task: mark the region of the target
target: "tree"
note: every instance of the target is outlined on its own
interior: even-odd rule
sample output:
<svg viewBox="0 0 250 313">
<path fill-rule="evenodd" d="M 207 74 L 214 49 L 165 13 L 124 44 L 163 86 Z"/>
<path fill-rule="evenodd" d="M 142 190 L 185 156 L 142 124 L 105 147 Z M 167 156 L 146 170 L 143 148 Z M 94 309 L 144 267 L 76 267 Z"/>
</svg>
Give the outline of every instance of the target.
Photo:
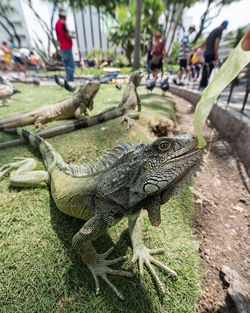
<svg viewBox="0 0 250 313">
<path fill-rule="evenodd" d="M 122 47 L 128 60 L 129 65 L 131 65 L 132 59 L 132 53 L 134 49 L 133 41 L 135 37 L 135 26 L 136 6 L 136 2 L 133 0 L 131 0 L 128 6 L 122 5 L 117 6 L 115 19 L 117 24 L 110 29 L 110 40 L 113 45 L 120 46 Z M 159 28 L 158 20 L 161 14 L 165 9 L 162 3 L 162 0 L 142 0 L 141 17 L 141 24 L 140 47 L 142 52 L 144 53 L 146 44 L 148 39 L 152 38 L 153 32 L 160 29 Z"/>
<path fill-rule="evenodd" d="M 58 8 L 58 6 L 61 1 L 59 0 L 53 0 L 53 7 L 51 16 L 50 21 L 50 25 L 47 24 L 36 10 L 34 9 L 32 0 L 28 0 L 28 4 L 33 13 L 36 17 L 38 21 L 46 35 L 48 40 L 48 43 L 47 52 L 45 51 L 43 47 L 43 43 L 40 42 L 39 38 L 37 38 L 37 40 L 36 44 L 39 55 L 42 57 L 45 62 L 47 61 L 44 56 L 45 54 L 49 59 L 50 55 L 51 47 L 51 42 L 57 54 L 58 52 L 58 43 L 55 37 L 54 36 L 53 28 L 54 28 L 53 24 L 54 18 L 55 13 Z M 43 55 L 40 51 L 44 51 Z M 38 42 L 39 43 L 41 44 L 39 46 Z"/>
<path fill-rule="evenodd" d="M 171 50 L 172 45 L 174 40 L 175 34 L 178 26 L 181 26 L 183 29 L 182 22 L 182 17 L 184 9 L 184 8 L 189 7 L 197 0 L 183 0 L 185 1 L 179 0 L 165 0 L 164 3 L 168 13 L 166 15 L 166 26 L 165 35 L 170 34 L 171 34 L 171 37 L 168 43 L 167 51 L 167 55 L 169 55 Z"/>
<path fill-rule="evenodd" d="M 197 32 L 195 37 L 192 43 L 196 43 L 199 37 L 200 38 L 201 36 L 203 31 L 211 25 L 213 19 L 219 15 L 222 9 L 225 5 L 228 5 L 235 1 L 240 1 L 238 0 L 207 0 L 207 5 L 206 9 L 202 15 L 200 21 L 199 31 Z"/>
<path fill-rule="evenodd" d="M 140 42 L 141 24 L 141 14 L 142 4 L 142 0 L 137 0 L 136 3 L 136 17 L 135 36 L 135 43 L 134 60 L 133 69 L 135 70 L 140 68 Z"/>
<path fill-rule="evenodd" d="M 135 16 L 135 3 L 131 2 L 128 7 L 123 5 L 116 8 L 116 15 L 117 25 L 113 26 L 110 30 L 109 34 L 111 43 L 114 45 L 122 47 L 125 52 L 128 61 L 128 65 L 131 66 L 132 58 L 132 54 L 134 47 L 132 43 L 133 37 L 134 39 L 135 27 L 135 22 L 133 17 Z"/>
<path fill-rule="evenodd" d="M 15 9 L 10 5 L 9 1 L 1 0 L 0 5 L 0 18 L 1 16 L 2 20 L 0 20 L 0 25 L 3 27 L 10 37 L 10 39 L 13 43 L 15 38 L 16 39 L 18 44 L 17 45 L 19 48 L 21 45 L 21 39 L 18 34 L 16 30 L 15 25 L 11 20 L 10 17 L 15 11 Z"/>
</svg>

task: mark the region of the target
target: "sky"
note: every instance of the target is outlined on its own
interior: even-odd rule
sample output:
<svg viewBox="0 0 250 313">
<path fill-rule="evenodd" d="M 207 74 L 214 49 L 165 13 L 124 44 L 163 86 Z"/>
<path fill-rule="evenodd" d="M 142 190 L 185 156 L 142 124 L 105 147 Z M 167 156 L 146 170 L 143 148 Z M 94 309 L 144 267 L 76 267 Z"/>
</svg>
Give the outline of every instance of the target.
<svg viewBox="0 0 250 313">
<path fill-rule="evenodd" d="M 226 30 L 224 33 L 231 31 L 250 23 L 250 0 L 241 0 L 233 2 L 229 5 L 223 7 L 219 16 L 214 18 L 210 26 L 206 30 L 206 32 L 212 30 L 216 27 L 220 25 L 224 20 L 228 20 L 229 24 Z M 192 23 L 199 29 L 200 18 L 204 11 L 206 7 L 207 1 L 202 1 L 204 2 L 199 2 L 187 10 L 187 16 L 192 16 Z"/>
</svg>

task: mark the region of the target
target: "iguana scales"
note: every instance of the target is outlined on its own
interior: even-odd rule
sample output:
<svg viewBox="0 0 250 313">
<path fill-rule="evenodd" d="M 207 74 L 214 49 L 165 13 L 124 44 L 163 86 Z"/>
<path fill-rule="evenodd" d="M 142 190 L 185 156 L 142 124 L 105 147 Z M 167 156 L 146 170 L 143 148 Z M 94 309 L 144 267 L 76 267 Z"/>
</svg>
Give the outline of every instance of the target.
<svg viewBox="0 0 250 313">
<path fill-rule="evenodd" d="M 29 112 L 19 114 L 12 116 L 6 118 L 0 119 L 0 130 L 4 128 L 9 128 L 23 126 L 34 123 L 35 128 L 41 129 L 47 121 L 66 119 L 74 117 L 78 119 L 86 118 L 87 117 L 81 113 L 86 113 L 88 109 L 91 110 L 93 109 L 93 100 L 95 96 L 99 89 L 100 85 L 98 82 L 89 82 L 81 87 L 78 92 L 71 97 L 60 101 L 54 104 L 43 106 L 39 108 Z"/>
<path fill-rule="evenodd" d="M 113 290 L 119 298 L 124 299 L 123 295 L 112 283 L 106 274 L 113 274 L 131 277 L 130 272 L 112 269 L 110 265 L 121 261 L 123 256 L 112 260 L 106 260 L 113 248 L 102 254 L 98 254 L 92 244 L 93 241 L 104 234 L 108 228 L 116 224 L 124 217 L 128 217 L 129 231 L 133 248 L 133 261 L 139 260 L 139 269 L 142 276 L 144 263 L 148 267 L 162 293 L 165 293 L 164 287 L 154 269 L 152 264 L 156 265 L 165 271 L 177 276 L 175 272 L 157 260 L 152 255 L 163 252 L 163 249 L 155 249 L 151 250 L 145 247 L 141 238 L 139 213 L 143 209 L 147 210 L 151 224 L 157 227 L 161 222 L 160 206 L 169 200 L 172 194 L 199 168 L 202 161 L 203 149 L 196 148 L 197 142 L 196 137 L 187 135 L 168 137 L 162 137 L 149 144 L 139 144 L 123 143 L 112 149 L 107 149 L 100 160 L 89 165 L 70 165 L 64 162 L 62 158 L 49 143 L 40 137 L 22 129 L 17 129 L 17 133 L 39 149 L 43 157 L 46 171 L 34 171 L 36 167 L 36 161 L 31 158 L 4 165 L 0 169 L 0 177 L 9 171 L 15 169 L 10 175 L 11 185 L 23 187 L 30 186 L 39 186 L 46 183 L 50 185 L 52 196 L 59 210 L 67 214 L 86 221 L 73 238 L 72 243 L 74 248 L 80 255 L 84 264 L 90 269 L 95 281 L 97 295 L 100 291 L 99 278 L 103 279 Z"/>
<path fill-rule="evenodd" d="M 92 116 L 82 120 L 79 120 L 44 131 L 42 131 L 39 135 L 44 138 L 49 138 L 61 134 L 69 132 L 82 128 L 86 128 L 118 117 L 123 116 L 122 122 L 127 122 L 127 128 L 131 127 L 133 120 L 139 118 L 139 111 L 141 111 L 141 104 L 139 96 L 137 92 L 137 88 L 140 84 L 143 73 L 140 71 L 136 71 L 131 74 L 128 84 L 126 86 L 122 99 L 121 103 L 117 106 L 109 108 L 97 115 Z M 16 139 L 8 142 L 0 143 L 0 148 L 8 147 L 20 144 L 24 142 L 24 139 Z M 9 129 L 11 130 L 6 129 L 6 133 L 15 133 L 16 130 Z M 1 128 L 1 119 L 0 121 L 0 130 Z M 136 106 L 138 111 L 135 110 Z"/>
</svg>

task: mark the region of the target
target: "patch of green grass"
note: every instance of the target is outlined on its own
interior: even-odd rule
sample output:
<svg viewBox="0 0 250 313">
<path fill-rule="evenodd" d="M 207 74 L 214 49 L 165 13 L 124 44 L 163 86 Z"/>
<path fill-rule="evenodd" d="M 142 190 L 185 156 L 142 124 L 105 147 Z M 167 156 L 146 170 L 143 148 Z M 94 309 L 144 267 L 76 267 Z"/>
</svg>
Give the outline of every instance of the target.
<svg viewBox="0 0 250 313">
<path fill-rule="evenodd" d="M 178 196 L 172 197 L 168 203 L 162 206 L 162 224 L 158 227 L 151 226 L 144 212 L 143 229 L 145 244 L 150 248 L 164 247 L 166 254 L 155 257 L 179 273 L 177 280 L 155 268 L 166 288 L 166 297 L 162 299 L 152 278 L 145 268 L 145 284 L 140 288 L 138 266 L 131 263 L 132 251 L 125 219 L 109 230 L 107 234 L 95 241 L 94 245 L 98 252 L 103 252 L 115 245 L 115 250 L 109 258 L 115 258 L 122 255 L 127 255 L 129 260 L 111 267 L 116 268 L 122 267 L 134 273 L 134 278 L 111 276 L 112 281 L 126 297 L 125 301 L 120 301 L 102 281 L 101 286 L 102 295 L 96 297 L 94 281 L 90 272 L 83 264 L 78 254 L 72 249 L 71 242 L 73 235 L 83 226 L 83 221 L 65 215 L 57 209 L 50 195 L 48 188 L 12 188 L 6 176 L 0 183 L 0 305 L 2 313 L 17 312 L 54 312 L 91 312 L 105 313 L 122 312 L 137 313 L 141 312 L 180 313 L 188 313 L 195 312 L 195 304 L 197 300 L 200 277 L 199 259 L 189 222 L 192 209 L 192 197 L 188 187 L 184 188 Z M 174 104 L 166 97 L 162 97 L 158 94 L 146 96 L 145 86 L 138 89 L 142 99 L 143 109 L 140 120 L 136 121 L 132 129 L 127 131 L 120 118 L 86 129 L 48 139 L 67 162 L 76 162 L 80 164 L 86 160 L 100 154 L 103 149 L 114 146 L 117 140 L 136 142 L 151 142 L 152 138 L 147 131 L 146 123 L 153 118 L 161 118 L 168 114 L 168 118 L 174 115 Z M 14 157 L 33 157 L 38 159 L 38 169 L 44 169 L 41 157 L 35 149 L 27 144 L 0 150 L 0 165 L 14 161 Z M 95 99 L 95 113 L 120 102 L 123 93 L 112 86 L 103 86 Z M 46 95 L 46 104 L 58 101 L 62 95 L 57 88 L 39 87 L 30 99 L 31 104 L 41 100 L 40 92 Z M 29 90 L 27 86 L 18 86 L 23 89 L 22 97 Z M 5 111 L 6 115 L 10 115 L 11 111 Z M 25 96 L 22 100 L 25 106 Z M 22 110 L 22 105 L 18 108 Z"/>
</svg>

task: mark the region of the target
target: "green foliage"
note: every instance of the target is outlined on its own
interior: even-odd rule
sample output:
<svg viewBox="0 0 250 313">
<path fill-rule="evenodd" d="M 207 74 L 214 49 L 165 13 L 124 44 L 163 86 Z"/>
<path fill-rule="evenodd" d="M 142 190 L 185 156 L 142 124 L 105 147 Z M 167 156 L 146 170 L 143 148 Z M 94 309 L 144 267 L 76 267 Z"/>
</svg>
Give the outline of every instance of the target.
<svg viewBox="0 0 250 313">
<path fill-rule="evenodd" d="M 232 44 L 233 48 L 235 48 L 243 37 L 248 27 L 249 26 L 245 26 L 237 29 L 235 38 L 232 40 Z"/>
<path fill-rule="evenodd" d="M 108 233 L 93 243 L 100 254 L 115 245 L 115 250 L 110 257 L 115 258 L 125 254 L 129 259 L 118 266 L 128 270 L 134 274 L 134 278 L 130 279 L 124 277 L 112 276 L 112 282 L 125 294 L 125 301 L 118 300 L 104 282 L 101 282 L 101 296 L 95 296 L 93 277 L 71 246 L 72 237 L 83 226 L 83 221 L 65 215 L 58 210 L 47 188 L 11 188 L 7 177 L 0 181 L 0 240 L 1 244 L 0 253 L 0 305 L 2 313 L 18 312 L 91 313 L 120 313 L 124 312 L 135 313 L 147 312 L 196 313 L 195 305 L 198 297 L 201 272 L 198 253 L 190 226 L 190 216 L 192 212 L 192 194 L 187 187 L 162 207 L 162 224 L 158 227 L 152 227 L 144 213 L 142 226 L 146 245 L 150 248 L 164 247 L 167 255 L 156 256 L 161 261 L 178 272 L 177 280 L 155 268 L 167 290 L 166 297 L 162 300 L 149 273 L 145 270 L 143 287 L 140 287 L 138 266 L 131 263 L 132 251 L 125 219 L 110 229 Z M 143 108 L 140 120 L 136 121 L 131 131 L 127 132 L 120 118 L 96 126 L 48 139 L 67 162 L 82 163 L 101 154 L 103 149 L 116 145 L 117 141 L 146 142 L 152 141 L 146 126 L 149 121 L 163 117 L 174 118 L 174 104 L 169 96 L 161 96 L 161 90 L 156 88 L 152 94 L 148 95 L 144 87 L 140 87 L 139 92 Z M 4 116 L 36 107 L 58 101 L 69 94 L 58 86 L 51 87 L 46 86 L 34 87 L 19 84 L 15 86 L 23 92 L 15 96 L 15 103 L 5 109 Z M 112 86 L 102 86 L 95 99 L 93 114 L 119 103 L 125 87 L 121 91 Z M 38 162 L 38 169 L 44 169 L 41 156 L 27 144 L 0 150 L 0 165 L 14 161 L 14 157 L 35 157 Z M 64 121 L 55 121 L 48 124 L 47 128 L 68 123 Z M 32 125 L 26 129 L 32 130 Z"/>
<path fill-rule="evenodd" d="M 135 32 L 135 24 L 136 2 L 135 0 L 131 0 L 128 6 L 117 6 L 116 11 L 116 15 L 117 25 L 113 26 L 110 30 L 110 39 L 113 44 L 117 46 L 121 46 L 124 50 L 129 63 L 131 62 L 131 55 L 134 49 L 134 47 L 132 43 L 134 38 Z M 158 20 L 161 14 L 165 9 L 162 0 L 143 0 L 141 19 L 141 46 L 142 56 L 145 52 L 148 40 L 152 38 L 153 34 L 156 30 L 160 30 L 160 27 L 158 23 Z"/>
<path fill-rule="evenodd" d="M 95 64 L 95 66 L 99 69 L 101 67 L 102 67 L 108 63 L 104 61 L 105 55 L 105 51 L 100 49 L 92 49 L 91 51 L 87 53 L 87 58 L 88 60 L 92 60 Z"/>
<path fill-rule="evenodd" d="M 117 55 L 112 63 L 112 66 L 117 67 L 126 67 L 128 64 L 128 62 L 125 56 L 123 55 L 118 55 L 118 57 Z"/>
</svg>

